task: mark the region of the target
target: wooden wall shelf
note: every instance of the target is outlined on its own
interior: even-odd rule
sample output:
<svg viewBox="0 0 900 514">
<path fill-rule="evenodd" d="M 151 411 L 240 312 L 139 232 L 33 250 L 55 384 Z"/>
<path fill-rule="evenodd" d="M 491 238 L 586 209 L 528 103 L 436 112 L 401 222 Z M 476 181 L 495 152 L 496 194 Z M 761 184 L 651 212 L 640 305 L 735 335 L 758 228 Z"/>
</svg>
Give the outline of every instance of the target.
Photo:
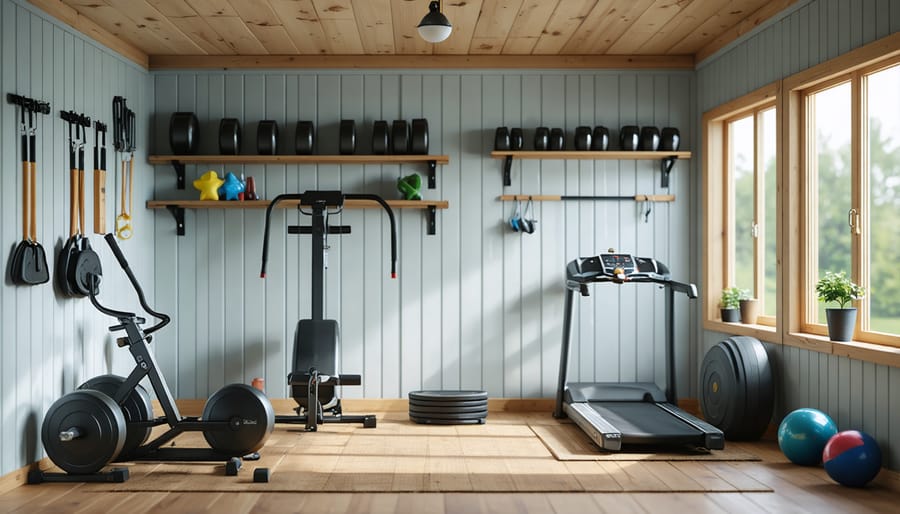
<svg viewBox="0 0 900 514">
<path fill-rule="evenodd" d="M 572 160 L 654 160 L 659 159 L 661 163 L 661 187 L 668 187 L 668 177 L 675 160 L 680 158 L 685 159 L 691 158 L 691 151 L 685 151 L 579 151 L 575 150 L 567 151 L 491 151 L 492 158 L 505 160 L 503 174 L 504 186 L 511 186 L 510 172 L 513 159 L 536 159 L 547 160 L 551 159 Z"/>
<path fill-rule="evenodd" d="M 149 200 L 146 205 L 148 209 L 168 209 L 176 220 L 176 233 L 181 236 L 185 235 L 184 214 L 185 209 L 265 209 L 270 205 L 270 200 L 237 201 L 181 200 Z M 430 236 L 436 234 L 436 209 L 449 209 L 449 200 L 386 200 L 387 204 L 393 209 L 422 209 L 427 211 L 428 219 L 427 232 Z M 377 202 L 369 200 L 349 199 L 344 201 L 343 207 L 349 209 L 382 208 Z M 286 200 L 278 203 L 277 208 L 298 207 L 299 200 Z"/>
<path fill-rule="evenodd" d="M 428 188 L 432 189 L 436 188 L 436 164 L 449 164 L 449 155 L 152 155 L 147 158 L 150 164 L 171 164 L 176 172 L 178 189 L 185 189 L 185 164 L 320 164 L 387 164 L 426 163 L 428 167 Z"/>
</svg>

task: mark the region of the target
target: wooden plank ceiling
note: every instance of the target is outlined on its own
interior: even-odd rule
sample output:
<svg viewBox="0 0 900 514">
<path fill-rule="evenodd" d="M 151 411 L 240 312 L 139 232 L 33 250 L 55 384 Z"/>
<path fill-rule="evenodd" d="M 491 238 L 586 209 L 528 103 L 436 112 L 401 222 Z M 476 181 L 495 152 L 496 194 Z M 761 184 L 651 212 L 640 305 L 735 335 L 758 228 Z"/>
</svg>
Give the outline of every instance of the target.
<svg viewBox="0 0 900 514">
<path fill-rule="evenodd" d="M 444 56 L 490 56 L 515 58 L 518 63 L 522 56 L 558 57 L 585 56 L 645 56 L 702 59 L 798 0 L 443 0 L 441 8 L 453 25 L 452 35 L 440 44 L 428 44 L 417 35 L 416 26 L 428 9 L 429 0 L 30 0 L 33 4 L 138 61 L 141 57 L 169 62 L 181 57 L 217 56 Z"/>
</svg>

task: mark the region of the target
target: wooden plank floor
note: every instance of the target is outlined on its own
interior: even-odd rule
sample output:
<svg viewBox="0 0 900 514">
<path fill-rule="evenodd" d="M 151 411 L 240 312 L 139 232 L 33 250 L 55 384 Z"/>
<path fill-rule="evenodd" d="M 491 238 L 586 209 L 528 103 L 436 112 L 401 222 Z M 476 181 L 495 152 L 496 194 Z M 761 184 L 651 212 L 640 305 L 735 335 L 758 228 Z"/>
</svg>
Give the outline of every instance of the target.
<svg viewBox="0 0 900 514">
<path fill-rule="evenodd" d="M 431 428 L 447 436 L 422 438 L 410 437 L 406 455 L 384 455 L 397 447 L 385 445 L 387 438 L 408 436 L 399 420 L 403 413 L 379 413 L 379 429 L 362 431 L 331 425 L 322 427 L 318 433 L 298 433 L 296 427 L 278 425 L 270 446 L 288 448 L 278 462 L 271 460 L 265 464 L 273 467 L 273 483 L 253 484 L 248 477 L 223 477 L 213 464 L 136 464 L 131 470 L 150 475 L 161 490 L 167 482 L 175 491 L 117 491 L 94 484 L 60 484 L 22 485 L 0 496 L 0 512 L 165 512 L 173 514 L 192 512 L 240 513 L 244 512 L 387 513 L 445 513 L 520 512 L 524 513 L 649 512 L 887 512 L 896 511 L 900 480 L 898 473 L 884 472 L 866 489 L 848 489 L 833 483 L 821 468 L 806 468 L 789 464 L 772 441 L 734 444 L 760 457 L 762 461 L 673 461 L 669 462 L 557 461 L 552 458 L 522 458 L 522 453 L 535 451 L 527 445 L 492 444 L 490 440 L 476 440 L 475 446 L 461 441 L 454 427 Z M 556 423 L 545 413 L 492 413 L 488 424 L 498 433 L 521 438 L 522 427 L 537 423 Z M 291 473 L 291 480 L 304 477 L 310 480 L 302 488 L 324 492 L 273 492 L 266 487 L 276 485 L 275 477 Z M 433 491 L 436 479 L 439 490 L 481 492 L 390 492 L 400 490 Z M 391 475 L 383 474 L 377 460 L 390 461 Z M 351 466 L 354 473 L 321 473 L 321 469 L 334 470 Z M 209 491 L 209 483 L 221 484 L 224 490 Z M 573 492 L 521 492 L 532 490 L 569 490 Z M 302 437 L 306 443 L 301 450 L 294 439 Z M 253 473 L 249 463 L 241 473 Z"/>
</svg>

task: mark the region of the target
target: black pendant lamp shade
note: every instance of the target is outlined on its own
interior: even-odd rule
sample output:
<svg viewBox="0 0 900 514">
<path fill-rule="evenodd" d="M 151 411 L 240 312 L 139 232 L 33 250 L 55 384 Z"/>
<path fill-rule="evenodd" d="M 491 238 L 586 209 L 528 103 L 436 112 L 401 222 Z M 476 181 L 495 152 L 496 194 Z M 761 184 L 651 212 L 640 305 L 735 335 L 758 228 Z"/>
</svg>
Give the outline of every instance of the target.
<svg viewBox="0 0 900 514">
<path fill-rule="evenodd" d="M 440 5 L 438 1 L 431 1 L 429 5 L 429 12 L 422 19 L 417 28 L 420 35 L 424 40 L 430 43 L 438 43 L 443 41 L 450 36 L 452 29 L 452 25 L 444 14 L 440 12 Z"/>
</svg>

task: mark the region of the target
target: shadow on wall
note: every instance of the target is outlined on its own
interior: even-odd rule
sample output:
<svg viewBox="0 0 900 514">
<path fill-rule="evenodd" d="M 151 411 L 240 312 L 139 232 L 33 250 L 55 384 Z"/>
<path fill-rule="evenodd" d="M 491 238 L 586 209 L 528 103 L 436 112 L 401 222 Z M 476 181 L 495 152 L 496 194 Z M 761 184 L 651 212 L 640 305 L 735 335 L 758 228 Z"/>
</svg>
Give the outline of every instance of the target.
<svg viewBox="0 0 900 514">
<path fill-rule="evenodd" d="M 21 438 L 22 444 L 23 457 L 25 462 L 36 462 L 40 459 L 38 442 L 40 437 L 38 422 L 38 416 L 32 409 L 27 416 L 23 428 L 24 432 Z"/>
</svg>

